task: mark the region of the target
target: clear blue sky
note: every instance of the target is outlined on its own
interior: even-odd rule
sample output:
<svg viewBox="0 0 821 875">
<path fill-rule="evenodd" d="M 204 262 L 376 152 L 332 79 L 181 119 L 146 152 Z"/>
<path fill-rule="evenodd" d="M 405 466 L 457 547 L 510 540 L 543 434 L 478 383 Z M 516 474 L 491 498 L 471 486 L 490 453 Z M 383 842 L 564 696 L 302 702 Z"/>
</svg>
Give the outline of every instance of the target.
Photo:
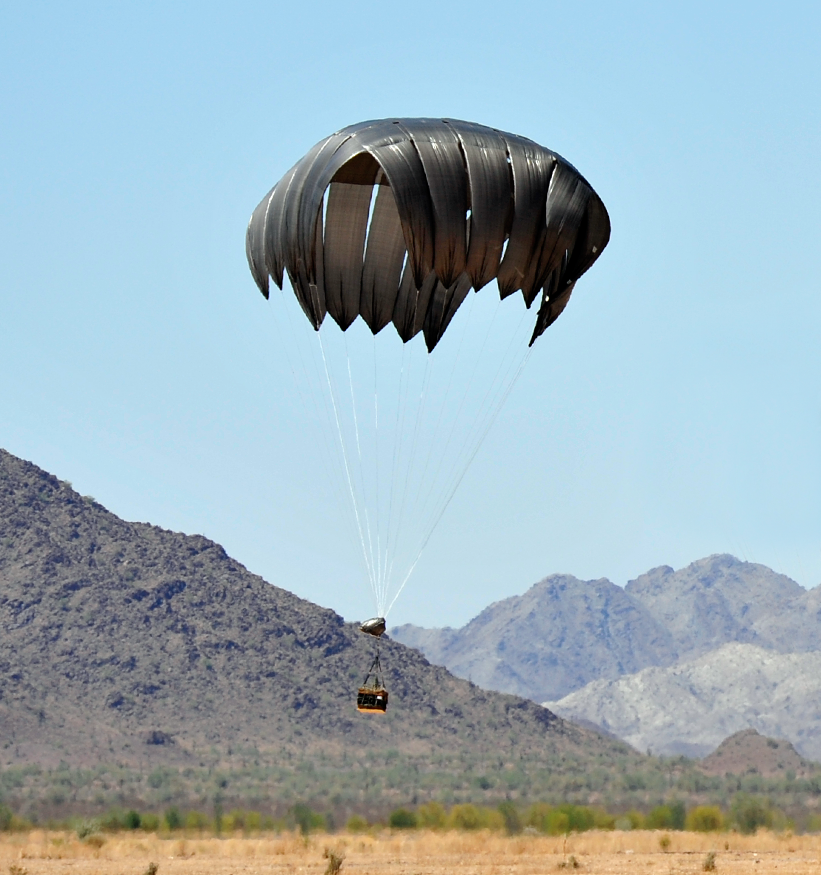
<svg viewBox="0 0 821 875">
<path fill-rule="evenodd" d="M 416 2 L 411 4 L 270 3 L 6 4 L 0 17 L 0 446 L 51 471 L 123 517 L 208 536 L 266 579 L 356 619 L 370 612 L 370 597 L 346 531 L 327 502 L 294 405 L 291 377 L 275 344 L 276 306 L 259 296 L 244 262 L 244 232 L 249 213 L 272 184 L 316 141 L 348 123 L 386 116 L 446 116 L 468 119 L 528 136 L 563 154 L 591 181 L 611 211 L 613 240 L 558 322 L 544 335 L 390 621 L 460 625 L 484 606 L 557 571 L 623 582 L 658 564 L 680 565 L 717 551 L 764 563 L 812 587 L 821 581 L 821 309 L 818 260 L 821 133 L 821 15 L 812 3 Z"/>
</svg>

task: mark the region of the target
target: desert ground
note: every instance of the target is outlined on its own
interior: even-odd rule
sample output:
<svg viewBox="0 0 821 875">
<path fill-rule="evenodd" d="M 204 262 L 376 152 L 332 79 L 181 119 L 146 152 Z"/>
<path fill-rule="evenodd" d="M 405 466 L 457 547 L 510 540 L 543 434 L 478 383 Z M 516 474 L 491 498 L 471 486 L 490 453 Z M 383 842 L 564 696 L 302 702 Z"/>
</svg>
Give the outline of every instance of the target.
<svg viewBox="0 0 821 875">
<path fill-rule="evenodd" d="M 593 832 L 556 838 L 534 835 L 508 837 L 495 834 L 415 831 L 357 835 L 311 835 L 307 839 L 295 834 L 225 838 L 134 834 L 95 836 L 80 842 L 73 833 L 34 831 L 0 837 L 0 875 L 153 875 L 255 875 L 265 873 L 322 873 L 333 870 L 331 854 L 343 859 L 339 873 L 410 875 L 459 875 L 533 875 L 571 870 L 604 875 L 688 875 L 702 872 L 712 851 L 717 875 L 821 874 L 821 836 L 762 833 L 752 836 L 645 831 L 623 832 Z"/>
</svg>

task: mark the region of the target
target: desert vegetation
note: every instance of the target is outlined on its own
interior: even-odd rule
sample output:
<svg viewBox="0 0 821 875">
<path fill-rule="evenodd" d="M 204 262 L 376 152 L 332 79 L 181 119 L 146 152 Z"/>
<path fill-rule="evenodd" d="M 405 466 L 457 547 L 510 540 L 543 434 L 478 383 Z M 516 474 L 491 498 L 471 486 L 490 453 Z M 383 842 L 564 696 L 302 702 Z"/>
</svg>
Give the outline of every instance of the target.
<svg viewBox="0 0 821 875">
<path fill-rule="evenodd" d="M 646 758 L 644 769 L 629 768 L 635 763 L 627 756 L 623 763 L 609 760 L 591 768 L 557 757 L 555 773 L 545 768 L 528 770 L 524 762 L 483 760 L 465 755 L 456 768 L 443 762 L 439 773 L 396 750 L 359 762 L 349 756 L 345 763 L 319 757 L 273 768 L 258 766 L 249 760 L 242 768 L 221 768 L 219 763 L 201 768 L 157 767 L 146 773 L 120 766 L 46 769 L 33 765 L 0 770 L 0 830 L 13 822 L 32 826 L 67 822 L 73 817 L 112 819 L 125 828 L 124 818 L 130 810 L 150 832 L 163 827 L 168 812 L 174 824 L 169 828 L 209 829 L 220 834 L 238 828 L 254 831 L 290 828 L 311 819 L 309 829 L 341 829 L 352 817 L 387 825 L 393 816 L 395 827 L 443 826 L 430 821 L 435 806 L 467 824 L 496 829 L 501 822 L 510 833 L 517 822 L 546 833 L 563 831 L 564 813 L 572 811 L 570 830 L 616 827 L 709 831 L 730 828 L 748 831 L 761 827 L 810 831 L 821 828 L 821 775 L 765 777 L 757 773 L 717 776 L 701 773 L 696 762 L 682 758 Z"/>
<path fill-rule="evenodd" d="M 73 832 L 80 841 L 89 841 L 93 837 L 134 833 L 165 838 L 175 836 L 201 837 L 260 836 L 297 832 L 304 837 L 320 833 L 374 835 L 385 829 L 397 833 L 408 834 L 425 831 L 519 835 L 566 836 L 597 832 L 625 833 L 651 830 L 663 832 L 662 849 L 670 846 L 672 833 L 730 834 L 751 835 L 763 830 L 803 834 L 821 832 L 821 814 L 808 811 L 798 825 L 766 798 L 739 793 L 725 809 L 717 805 L 697 805 L 689 809 L 679 800 L 657 805 L 644 812 L 636 809 L 612 813 L 600 806 L 536 803 L 521 807 L 506 799 L 495 807 L 461 803 L 446 807 L 435 800 L 415 807 L 402 806 L 370 818 L 355 812 L 343 822 L 300 801 L 279 816 L 250 809 L 236 808 L 226 811 L 219 802 L 209 811 L 170 806 L 161 811 L 113 808 L 95 817 L 72 817 L 47 821 L 47 828 Z M 37 824 L 0 803 L 0 832 L 20 834 L 32 830 Z"/>
</svg>

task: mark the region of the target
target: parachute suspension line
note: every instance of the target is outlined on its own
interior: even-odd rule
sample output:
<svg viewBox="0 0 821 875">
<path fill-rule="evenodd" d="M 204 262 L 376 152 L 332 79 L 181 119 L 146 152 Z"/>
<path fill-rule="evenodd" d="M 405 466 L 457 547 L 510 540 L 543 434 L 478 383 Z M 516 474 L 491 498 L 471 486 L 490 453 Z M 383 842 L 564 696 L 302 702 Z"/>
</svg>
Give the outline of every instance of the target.
<svg viewBox="0 0 821 875">
<path fill-rule="evenodd" d="M 516 366 L 515 349 L 518 335 L 527 315 L 525 311 L 521 317 L 517 331 L 511 338 L 497 371 L 486 392 L 472 424 L 467 432 L 462 451 L 458 455 L 453 467 L 455 473 L 434 506 L 434 510 L 429 528 L 429 538 L 456 492 L 491 428 L 530 356 L 531 348 L 527 348 L 512 378 L 509 373 Z M 488 405 L 488 399 L 496 386 L 495 394 Z M 508 363 L 511 352 L 515 353 L 513 359 Z"/>
<path fill-rule="evenodd" d="M 493 414 L 487 424 L 462 470 L 453 484 L 440 510 L 428 529 L 411 566 L 396 593 L 382 616 L 386 618 L 410 578 L 438 524 L 458 489 L 462 481 L 503 406 L 530 357 L 531 349 L 528 349 L 516 372 L 513 379 L 500 399 Z"/>
<path fill-rule="evenodd" d="M 386 546 L 386 571 L 383 587 L 386 597 L 389 590 L 400 536 L 402 519 L 402 500 L 398 498 L 398 517 L 393 512 L 394 495 L 400 495 L 399 485 L 397 479 L 401 482 L 403 465 L 407 477 L 407 464 L 403 459 L 403 449 L 405 453 L 405 424 L 408 417 L 408 404 L 411 393 L 411 382 L 413 370 L 413 349 L 403 342 L 402 349 L 402 368 L 400 373 L 399 402 L 397 410 L 397 420 L 398 426 L 394 434 L 394 458 L 390 497 L 391 507 L 391 526 L 388 531 L 388 540 Z"/>
<path fill-rule="evenodd" d="M 345 474 L 361 546 L 364 563 L 375 597 L 377 594 L 372 569 L 369 562 L 357 501 L 351 476 L 347 450 L 345 444 L 344 436 L 339 417 L 339 413 L 334 391 L 329 372 L 324 347 L 322 341 L 321 332 L 317 332 L 325 374 L 332 404 L 336 426 L 342 452 Z"/>
<path fill-rule="evenodd" d="M 424 532 L 413 560 L 398 589 L 383 616 L 387 616 L 410 578 L 435 530 L 462 482 L 498 416 L 530 357 L 533 348 L 528 348 L 516 368 L 515 360 L 508 362 L 511 350 L 516 345 L 518 330 L 509 343 L 501 364 L 482 402 L 483 409 L 489 396 L 504 370 L 505 373 L 489 406 L 483 415 L 482 410 L 478 413 L 471 428 L 471 437 L 466 443 L 467 452 L 449 485 L 443 492 L 440 500 L 435 503 L 436 510 Z M 527 315 L 526 311 L 520 320 L 519 329 Z M 515 367 L 513 378 L 509 379 L 510 371 Z"/>
<path fill-rule="evenodd" d="M 387 587 L 392 569 L 392 560 L 390 556 L 393 513 L 393 500 L 396 489 L 396 482 L 399 458 L 401 454 L 402 439 L 404 428 L 404 399 L 406 398 L 409 376 L 405 376 L 408 354 L 407 344 L 403 344 L 399 376 L 399 384 L 397 393 L 396 418 L 395 422 L 391 471 L 385 555 L 385 580 L 384 585 Z M 403 384 L 406 390 L 403 394 Z"/>
<path fill-rule="evenodd" d="M 435 449 L 439 449 L 439 465 L 437 469 L 437 475 L 446 450 L 439 446 L 437 439 L 445 410 L 450 396 L 454 376 L 462 351 L 465 338 L 467 334 L 473 309 L 473 304 L 476 298 L 475 292 L 470 299 L 470 304 L 457 350 L 448 379 L 446 390 L 444 395 L 423 470 L 419 479 L 419 483 L 413 505 L 414 509 L 418 506 L 422 488 Z M 453 426 L 458 420 L 458 411 L 453 420 Z M 436 476 L 434 476 L 431 489 L 435 486 Z M 474 364 L 474 375 L 476 368 Z"/>
<path fill-rule="evenodd" d="M 372 345 L 373 359 L 374 393 L 374 452 L 376 464 L 375 477 L 376 509 L 376 531 L 377 581 L 380 588 L 380 595 L 378 599 L 377 612 L 379 614 L 379 605 L 384 604 L 381 588 L 381 584 L 383 576 L 381 540 L 380 497 L 380 488 L 379 467 L 380 463 L 379 448 L 378 397 L 376 348 L 376 336 L 372 335 L 373 341 Z M 372 212 L 375 199 L 372 193 L 371 206 Z"/>
<path fill-rule="evenodd" d="M 429 394 L 428 390 L 431 370 L 430 362 L 431 356 L 427 353 L 424 358 L 425 368 L 415 418 L 413 436 L 409 456 L 405 466 L 405 474 L 399 504 L 399 512 L 398 521 L 395 531 L 395 546 L 397 546 L 408 503 L 407 499 L 409 482 L 414 467 L 421 424 L 424 418 L 426 403 Z M 386 583 L 389 588 L 392 578 Z"/>
<path fill-rule="evenodd" d="M 364 465 L 362 455 L 357 408 L 348 347 L 347 332 L 343 334 L 350 393 L 352 414 L 357 451 L 359 480 L 362 492 L 362 508 L 365 521 L 365 530 L 370 558 L 370 564 L 371 574 L 374 585 L 374 591 L 377 601 L 377 612 L 381 616 L 380 610 L 382 606 L 379 599 L 378 584 L 376 572 L 372 533 L 368 504 L 368 493 L 365 481 Z"/>
<path fill-rule="evenodd" d="M 282 307 L 289 323 L 287 335 L 283 333 L 278 319 L 274 317 L 273 322 L 279 337 L 278 348 L 283 350 L 298 391 L 306 421 L 310 420 L 310 411 L 306 396 L 310 399 L 318 424 L 326 423 L 330 426 L 331 416 L 326 395 L 321 389 L 322 385 L 316 355 L 309 356 L 311 367 L 306 364 L 302 344 L 293 341 L 308 328 L 300 319 L 299 328 L 294 326 L 291 311 L 293 298 Z M 321 426 L 312 430 L 315 441 L 318 432 L 321 436 L 321 442 L 324 446 L 326 452 L 319 452 L 326 475 L 324 482 L 330 484 L 336 504 L 342 509 L 346 523 L 354 534 L 354 522 L 347 499 L 342 490 L 338 460 L 335 465 L 330 461 L 338 459 L 330 437 L 330 429 Z M 288 348 L 293 345 L 301 367 L 296 371 Z M 316 381 L 314 387 L 310 385 L 310 376 L 312 369 Z M 322 398 L 322 408 L 317 400 L 318 396 Z"/>
<path fill-rule="evenodd" d="M 452 420 L 450 431 L 444 446 L 441 451 L 435 474 L 431 479 L 431 485 L 419 510 L 419 518 L 424 518 L 427 509 L 435 492 L 443 462 L 449 448 L 467 397 L 473 387 L 478 367 L 480 363 L 484 358 L 485 349 L 492 334 L 501 308 L 501 298 L 497 303 L 492 317 L 488 324 L 479 352 L 474 361 L 470 375 L 465 384 L 465 388 L 459 403 L 458 409 Z M 458 465 L 466 447 L 470 446 L 471 427 L 467 432 L 464 439 L 463 447 L 459 450 L 453 463 L 453 469 L 458 471 Z M 443 497 L 447 495 L 447 489 L 446 484 L 439 495 L 433 502 L 434 511 L 431 517 L 436 517 L 435 511 Z M 498 371 L 490 385 L 492 386 L 498 378 Z M 477 414 L 481 415 L 484 399 Z M 504 364 L 504 359 L 500 367 L 500 372 Z"/>
<path fill-rule="evenodd" d="M 470 446 L 470 439 L 475 431 L 480 432 L 479 444 L 484 440 L 484 436 L 492 425 L 530 356 L 533 347 L 527 347 L 524 355 L 511 381 L 507 383 L 510 372 L 515 365 L 515 348 L 518 331 L 510 340 L 493 381 L 489 384 L 470 430 L 467 445 Z M 489 424 L 485 424 L 483 432 L 483 410 L 494 389 L 496 394 L 487 406 L 490 412 Z M 519 331 L 527 316 L 526 310 L 522 315 L 519 322 Z M 496 398 L 500 398 L 498 405 L 494 408 Z M 497 379 L 500 386 L 495 390 Z M 505 365 L 509 357 L 510 363 Z M 505 375 L 501 376 L 504 369 Z"/>
<path fill-rule="evenodd" d="M 501 305 L 501 300 L 499 300 L 490 321 L 478 354 L 474 361 L 470 376 L 465 384 L 465 388 L 458 406 L 457 410 L 452 419 L 447 439 L 444 445 L 439 447 L 438 462 L 435 473 L 431 479 L 431 485 L 419 511 L 420 518 L 424 517 L 424 512 L 436 487 L 437 480 L 460 417 L 466 399 L 473 385 L 479 364 L 483 359 L 488 340 L 495 325 Z M 458 359 L 461 355 L 464 339 L 468 332 L 468 321 L 466 321 L 454 367 L 449 380 L 443 410 L 451 391 L 453 376 Z M 420 480 L 420 486 L 414 508 L 419 507 L 419 500 L 427 469 L 427 462 L 425 471 Z M 438 434 L 439 422 L 435 433 Z M 468 314 L 469 321 L 472 310 Z M 431 445 L 431 454 L 434 449 Z"/>
</svg>

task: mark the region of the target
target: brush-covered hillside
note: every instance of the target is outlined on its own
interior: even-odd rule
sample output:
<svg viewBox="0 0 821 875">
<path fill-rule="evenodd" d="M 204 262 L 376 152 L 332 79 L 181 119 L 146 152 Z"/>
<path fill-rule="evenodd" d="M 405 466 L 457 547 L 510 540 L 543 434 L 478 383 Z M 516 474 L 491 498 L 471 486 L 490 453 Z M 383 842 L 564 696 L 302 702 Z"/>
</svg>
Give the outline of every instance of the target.
<svg viewBox="0 0 821 875">
<path fill-rule="evenodd" d="M 147 524 L 126 522 L 32 464 L 0 450 L 0 770 L 29 769 L 17 790 L 32 783 L 36 768 L 95 771 L 103 764 L 123 770 L 120 779 L 89 779 L 82 788 L 54 794 L 55 805 L 109 796 L 118 780 L 122 801 L 152 793 L 157 798 L 208 797 L 217 781 L 223 793 L 315 797 L 336 790 L 338 795 L 422 799 L 434 794 L 536 797 L 574 787 L 583 795 L 594 791 L 580 776 L 633 772 L 645 760 L 621 743 L 565 722 L 532 701 L 482 690 L 429 663 L 420 653 L 388 639 L 381 650 L 392 701 L 387 716 L 359 716 L 354 707 L 355 692 L 372 657 L 373 643 L 335 614 L 260 579 L 206 538 L 175 533 Z"/>
</svg>

